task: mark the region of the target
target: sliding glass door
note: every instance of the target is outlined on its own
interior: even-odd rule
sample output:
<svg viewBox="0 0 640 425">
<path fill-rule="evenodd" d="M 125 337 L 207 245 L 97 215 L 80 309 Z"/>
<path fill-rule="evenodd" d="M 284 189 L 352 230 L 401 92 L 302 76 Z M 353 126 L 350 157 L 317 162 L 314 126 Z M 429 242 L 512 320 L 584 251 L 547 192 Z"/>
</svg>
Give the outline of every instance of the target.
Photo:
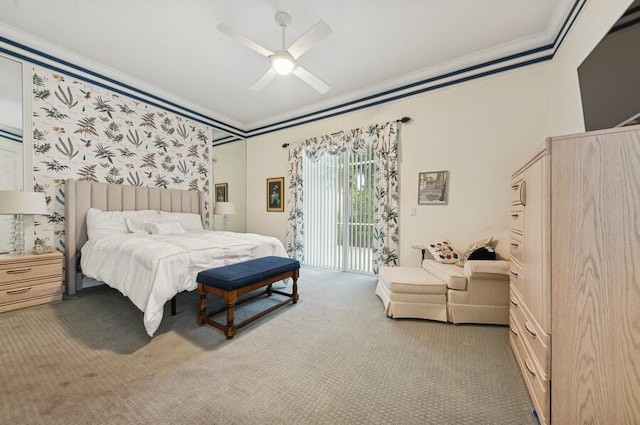
<svg viewBox="0 0 640 425">
<path fill-rule="evenodd" d="M 362 273 L 373 273 L 372 245 L 373 241 L 374 181 L 374 171 L 373 150 L 371 146 L 364 151 L 357 154 L 347 151 L 337 155 L 324 154 L 316 161 L 310 160 L 303 154 L 304 199 L 303 204 L 305 227 L 304 243 L 305 249 L 305 264 L 313 266 Z"/>
</svg>

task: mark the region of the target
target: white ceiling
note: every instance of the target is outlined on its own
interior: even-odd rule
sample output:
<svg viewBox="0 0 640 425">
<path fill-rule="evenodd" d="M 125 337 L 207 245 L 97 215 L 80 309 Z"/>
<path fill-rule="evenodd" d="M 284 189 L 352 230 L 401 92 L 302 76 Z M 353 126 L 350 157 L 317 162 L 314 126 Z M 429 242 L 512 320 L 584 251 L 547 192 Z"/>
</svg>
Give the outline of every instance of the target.
<svg viewBox="0 0 640 425">
<path fill-rule="evenodd" d="M 11 27 L 161 89 L 176 101 L 195 106 L 209 116 L 246 131 L 414 82 L 442 73 L 553 43 L 576 0 L 201 0 L 5 0 L 0 3 L 0 20 Z M 278 77 L 258 93 L 248 89 L 269 67 L 268 59 L 250 50 L 216 30 L 216 24 L 223 22 L 271 50 L 280 49 L 281 31 L 273 18 L 280 9 L 292 15 L 292 23 L 287 29 L 287 46 L 322 18 L 334 32 L 302 56 L 297 62 L 328 83 L 331 89 L 322 96 L 293 75 Z"/>
</svg>

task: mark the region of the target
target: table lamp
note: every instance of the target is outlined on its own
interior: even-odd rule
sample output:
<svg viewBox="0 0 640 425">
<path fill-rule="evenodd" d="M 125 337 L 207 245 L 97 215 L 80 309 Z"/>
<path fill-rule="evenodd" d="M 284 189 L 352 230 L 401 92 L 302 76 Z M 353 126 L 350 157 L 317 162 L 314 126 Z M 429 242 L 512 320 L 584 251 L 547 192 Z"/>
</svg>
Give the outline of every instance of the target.
<svg viewBox="0 0 640 425">
<path fill-rule="evenodd" d="M 48 213 L 44 193 L 38 192 L 12 191 L 0 191 L 0 215 L 13 215 L 12 223 L 11 236 L 12 254 L 20 254 L 25 253 L 25 234 L 24 215 L 44 215 Z"/>
<path fill-rule="evenodd" d="M 232 215 L 235 214 L 235 208 L 233 203 L 229 202 L 216 202 L 215 207 L 214 215 L 223 215 L 223 230 L 228 231 L 228 215 Z"/>
</svg>

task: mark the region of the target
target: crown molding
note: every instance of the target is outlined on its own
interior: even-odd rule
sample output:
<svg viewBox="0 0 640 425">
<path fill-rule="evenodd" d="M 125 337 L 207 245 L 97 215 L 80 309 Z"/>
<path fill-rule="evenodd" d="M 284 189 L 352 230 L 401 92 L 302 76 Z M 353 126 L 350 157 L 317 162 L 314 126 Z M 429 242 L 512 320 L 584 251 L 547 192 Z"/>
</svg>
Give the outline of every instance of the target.
<svg viewBox="0 0 640 425">
<path fill-rule="evenodd" d="M 588 0 L 575 0 L 568 10 L 556 12 L 548 31 L 508 43 L 455 60 L 389 80 L 363 90 L 354 91 L 329 101 L 316 103 L 287 114 L 283 114 L 246 126 L 231 118 L 190 103 L 174 94 L 134 78 L 102 64 L 20 31 L 0 22 L 0 52 L 25 62 L 53 70 L 177 114 L 229 134 L 231 136 L 212 141 L 214 146 L 289 128 L 376 106 L 408 97 L 542 62 L 552 59 L 582 9 Z"/>
</svg>

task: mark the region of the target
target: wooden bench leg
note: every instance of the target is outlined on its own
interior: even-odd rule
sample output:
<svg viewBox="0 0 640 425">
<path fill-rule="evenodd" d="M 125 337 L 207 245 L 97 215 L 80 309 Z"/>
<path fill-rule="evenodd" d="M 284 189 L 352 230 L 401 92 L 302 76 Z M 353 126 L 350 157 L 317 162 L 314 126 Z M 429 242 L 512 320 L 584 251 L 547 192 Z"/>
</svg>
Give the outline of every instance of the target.
<svg viewBox="0 0 640 425">
<path fill-rule="evenodd" d="M 297 285 L 297 281 L 299 274 L 297 270 L 296 271 L 292 277 L 293 282 L 292 289 L 292 295 L 291 295 L 293 299 L 292 304 L 298 303 L 297 302 L 299 298 Z"/>
<path fill-rule="evenodd" d="M 228 339 L 232 339 L 238 329 L 234 325 L 234 308 L 237 301 L 237 291 L 226 291 L 224 294 L 224 301 L 227 308 L 227 321 L 224 332 L 227 338 Z"/>
<path fill-rule="evenodd" d="M 200 297 L 200 310 L 198 315 L 197 322 L 199 326 L 203 326 L 205 324 L 206 316 L 207 301 L 206 298 L 207 294 L 205 290 L 204 289 L 202 284 L 198 284 L 198 293 Z"/>
</svg>

